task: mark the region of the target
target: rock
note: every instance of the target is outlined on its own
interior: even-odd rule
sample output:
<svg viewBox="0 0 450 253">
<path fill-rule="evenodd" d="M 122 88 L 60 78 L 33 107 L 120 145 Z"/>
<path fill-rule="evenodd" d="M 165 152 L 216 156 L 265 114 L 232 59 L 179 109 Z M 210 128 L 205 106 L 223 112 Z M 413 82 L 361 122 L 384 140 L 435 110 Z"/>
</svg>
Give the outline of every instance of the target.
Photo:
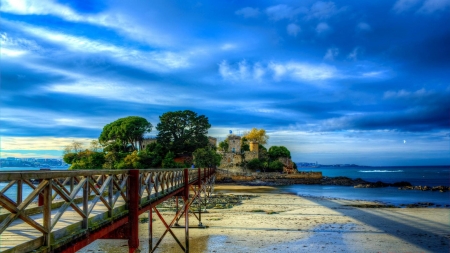
<svg viewBox="0 0 450 253">
<path fill-rule="evenodd" d="M 392 184 L 391 185 L 391 186 L 398 187 L 409 187 L 407 186 L 411 187 L 412 186 L 410 182 L 404 181 L 400 181 L 402 182 L 396 182 Z"/>
</svg>

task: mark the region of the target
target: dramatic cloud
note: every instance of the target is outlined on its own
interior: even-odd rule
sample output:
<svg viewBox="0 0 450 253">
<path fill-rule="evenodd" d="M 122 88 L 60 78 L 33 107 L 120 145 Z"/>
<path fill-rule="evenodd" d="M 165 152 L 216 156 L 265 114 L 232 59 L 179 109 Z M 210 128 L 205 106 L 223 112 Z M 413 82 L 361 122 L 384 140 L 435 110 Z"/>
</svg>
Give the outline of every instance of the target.
<svg viewBox="0 0 450 253">
<path fill-rule="evenodd" d="M 98 137 L 103 126 L 119 118 L 134 115 L 145 117 L 156 126 L 160 115 L 168 111 L 188 109 L 207 116 L 213 126 L 209 134 L 224 139 L 229 130 L 243 131 L 256 127 L 266 129 L 271 137 L 269 145 L 287 145 L 295 161 L 342 161 L 346 163 L 364 162 L 369 165 L 379 163 L 379 157 L 395 157 L 385 163 L 395 162 L 395 158 L 405 161 L 437 164 L 443 161 L 436 155 L 423 158 L 425 151 L 441 155 L 448 151 L 450 79 L 450 26 L 450 0 L 400 0 L 393 2 L 312 1 L 224 2 L 203 2 L 131 1 L 19 0 L 0 0 L 1 86 L 0 130 L 2 145 L 0 156 L 25 156 L 56 157 L 61 155 L 63 145 L 74 139 L 92 140 Z M 405 151 L 406 145 L 397 146 L 406 138 L 417 144 Z M 371 159 L 357 160 L 368 154 L 374 154 Z"/>
</svg>

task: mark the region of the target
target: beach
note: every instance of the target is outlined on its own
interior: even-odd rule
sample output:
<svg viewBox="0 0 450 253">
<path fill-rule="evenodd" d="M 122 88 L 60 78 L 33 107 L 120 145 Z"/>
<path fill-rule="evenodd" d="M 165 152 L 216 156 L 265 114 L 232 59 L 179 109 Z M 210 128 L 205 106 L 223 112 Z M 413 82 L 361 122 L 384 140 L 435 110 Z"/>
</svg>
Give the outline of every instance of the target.
<svg viewBox="0 0 450 253">
<path fill-rule="evenodd" d="M 202 214 L 202 224 L 209 227 L 205 229 L 189 229 L 190 252 L 450 252 L 450 213 L 448 208 L 375 208 L 379 203 L 361 201 L 305 197 L 285 193 L 276 188 L 265 186 L 215 185 L 215 193 L 227 195 L 244 195 L 242 203 L 231 208 L 221 209 L 209 209 L 207 213 Z M 108 240 L 96 241 L 78 252 L 128 252 L 127 240 Z M 183 252 L 168 233 L 156 252 Z M 148 252 L 148 223 L 143 222 L 140 227 L 140 247 L 142 252 Z M 154 222 L 154 244 L 164 231 L 162 222 L 157 219 Z M 184 245 L 184 229 L 172 229 L 180 240 Z M 173 212 L 161 212 L 168 223 L 173 217 Z M 194 216 L 190 214 L 190 225 L 195 227 L 199 223 Z M 185 224 L 183 218 L 179 224 Z M 145 218 L 146 214 L 139 217 Z"/>
</svg>

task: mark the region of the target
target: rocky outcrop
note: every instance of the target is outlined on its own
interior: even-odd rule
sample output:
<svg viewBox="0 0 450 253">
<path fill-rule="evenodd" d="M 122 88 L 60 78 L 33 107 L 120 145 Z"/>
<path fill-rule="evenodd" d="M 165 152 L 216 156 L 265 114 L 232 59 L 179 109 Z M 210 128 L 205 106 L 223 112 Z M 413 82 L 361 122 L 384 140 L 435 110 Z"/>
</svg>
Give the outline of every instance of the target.
<svg viewBox="0 0 450 253">
<path fill-rule="evenodd" d="M 277 186 L 281 185 L 304 184 L 320 184 L 322 177 L 322 172 L 301 172 L 294 174 L 268 173 L 230 173 L 227 171 L 222 170 L 218 170 L 218 172 L 216 175 L 216 183 L 230 183 L 248 185 L 260 185 Z"/>
<path fill-rule="evenodd" d="M 414 186 L 408 185 L 410 186 L 403 186 L 398 188 L 398 189 L 403 190 L 413 190 L 430 191 L 428 190 L 435 191 L 446 192 L 450 190 L 450 187 L 448 186 L 437 186 L 433 187 L 427 186 Z"/>
</svg>

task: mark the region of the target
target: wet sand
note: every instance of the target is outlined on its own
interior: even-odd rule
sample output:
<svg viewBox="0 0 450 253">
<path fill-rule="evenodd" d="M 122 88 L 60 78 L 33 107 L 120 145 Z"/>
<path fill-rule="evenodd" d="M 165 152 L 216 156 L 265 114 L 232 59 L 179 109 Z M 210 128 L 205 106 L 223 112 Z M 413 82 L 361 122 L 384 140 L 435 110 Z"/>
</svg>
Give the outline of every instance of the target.
<svg viewBox="0 0 450 253">
<path fill-rule="evenodd" d="M 283 193 L 275 188 L 263 186 L 248 186 L 216 185 L 215 192 L 226 194 L 246 194 L 255 196 L 230 209 L 208 209 L 209 213 L 202 214 L 202 222 L 208 229 L 189 229 L 190 245 L 190 252 L 354 252 L 450 252 L 450 213 L 448 208 L 360 208 L 353 205 L 369 205 L 374 203 L 359 201 L 352 201 L 309 198 Z M 98 240 L 78 252 L 128 252 L 127 240 Z M 168 232 L 156 252 L 183 252 Z M 140 227 L 141 252 L 148 252 L 148 223 L 142 223 Z M 164 231 L 163 224 L 157 218 L 154 224 L 154 245 Z M 173 229 L 180 241 L 184 244 L 184 229 Z M 173 216 L 173 212 L 162 212 L 168 224 Z M 190 215 L 190 225 L 195 227 L 199 223 L 194 216 Z M 184 225 L 184 218 L 179 222 Z"/>
</svg>

